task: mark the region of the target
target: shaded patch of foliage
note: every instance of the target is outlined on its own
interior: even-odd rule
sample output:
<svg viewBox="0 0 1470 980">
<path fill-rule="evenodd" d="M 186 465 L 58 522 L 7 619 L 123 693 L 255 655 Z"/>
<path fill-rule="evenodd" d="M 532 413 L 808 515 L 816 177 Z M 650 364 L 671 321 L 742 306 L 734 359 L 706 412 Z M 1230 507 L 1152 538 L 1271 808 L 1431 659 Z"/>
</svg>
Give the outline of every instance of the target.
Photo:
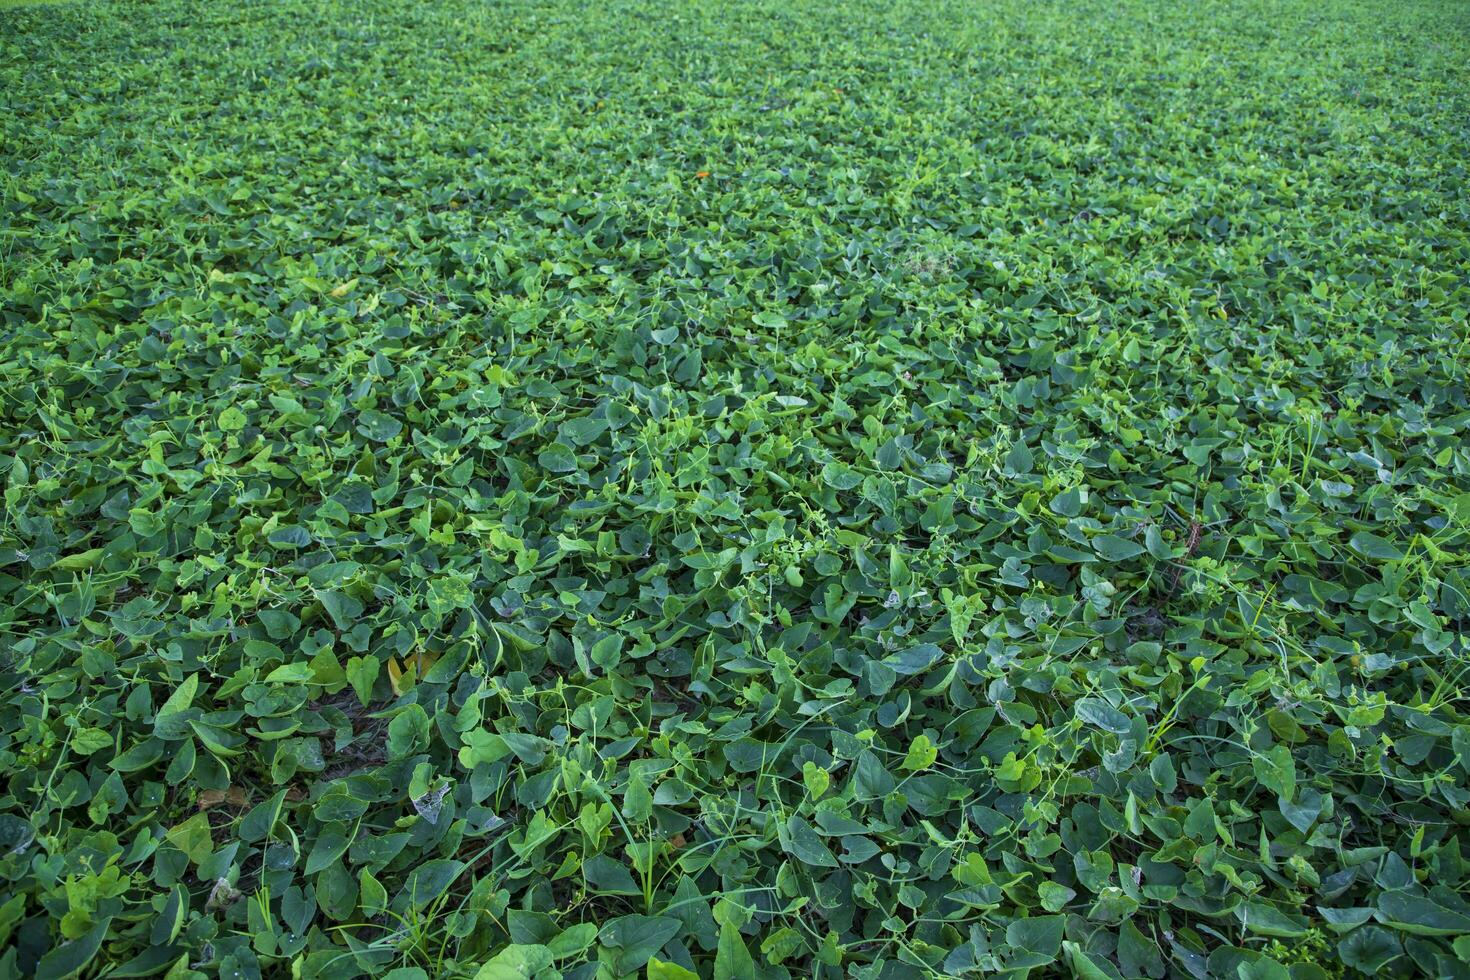
<svg viewBox="0 0 1470 980">
<path fill-rule="evenodd" d="M 1464 826 L 1470 822 L 1470 722 L 1465 715 L 1470 515 L 1466 14 L 1452 3 L 770 3 L 161 3 L 7 9 L 0 27 L 0 936 L 0 974 L 215 976 L 894 978 L 1066 972 L 1088 977 L 1324 977 L 1352 971 L 1463 977 L 1470 950 Z"/>
</svg>

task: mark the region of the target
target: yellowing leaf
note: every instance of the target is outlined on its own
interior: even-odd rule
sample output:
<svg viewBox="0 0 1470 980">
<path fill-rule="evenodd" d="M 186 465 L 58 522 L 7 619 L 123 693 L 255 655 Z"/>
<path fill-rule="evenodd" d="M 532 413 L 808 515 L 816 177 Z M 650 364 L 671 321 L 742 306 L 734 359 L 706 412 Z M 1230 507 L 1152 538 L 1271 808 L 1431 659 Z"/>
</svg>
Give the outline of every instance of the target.
<svg viewBox="0 0 1470 980">
<path fill-rule="evenodd" d="M 926 769 L 937 760 L 937 750 L 927 735 L 921 734 L 914 738 L 908 750 L 902 766 L 904 770 L 915 771 Z"/>
<path fill-rule="evenodd" d="M 391 687 L 395 695 L 401 695 L 414 686 L 418 678 L 422 677 L 439 659 L 439 655 L 428 652 L 421 652 L 406 656 L 402 668 L 398 664 L 396 658 L 390 657 L 387 664 Z"/>
</svg>

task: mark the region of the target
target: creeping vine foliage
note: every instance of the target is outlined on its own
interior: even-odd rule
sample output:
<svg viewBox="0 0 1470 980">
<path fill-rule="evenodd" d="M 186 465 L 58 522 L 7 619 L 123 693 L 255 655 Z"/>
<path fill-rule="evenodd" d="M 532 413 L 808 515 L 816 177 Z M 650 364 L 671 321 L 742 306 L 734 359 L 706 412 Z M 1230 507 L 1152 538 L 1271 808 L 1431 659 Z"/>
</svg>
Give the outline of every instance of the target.
<svg viewBox="0 0 1470 980">
<path fill-rule="evenodd" d="M 1465 826 L 1470 823 L 1470 401 L 1470 12 L 1449 0 L 775 2 L 103 1 L 0 9 L 0 976 L 639 978 L 1220 977 L 1465 976 L 1470 949 Z"/>
</svg>

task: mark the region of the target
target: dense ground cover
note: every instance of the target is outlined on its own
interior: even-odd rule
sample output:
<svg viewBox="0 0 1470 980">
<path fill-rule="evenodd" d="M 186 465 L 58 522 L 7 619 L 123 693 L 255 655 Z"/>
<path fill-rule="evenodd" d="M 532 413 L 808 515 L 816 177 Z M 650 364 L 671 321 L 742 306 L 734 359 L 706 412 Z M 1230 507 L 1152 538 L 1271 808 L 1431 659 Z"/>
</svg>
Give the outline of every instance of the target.
<svg viewBox="0 0 1470 980">
<path fill-rule="evenodd" d="M 1311 979 L 1354 971 L 1464 977 L 1470 953 L 1470 726 L 1464 689 L 1470 629 L 1470 331 L 1470 14 L 1455 2 L 779 3 L 168 2 L 7 8 L 0 30 L 0 975 L 349 976 L 910 978 L 994 973 Z"/>
</svg>

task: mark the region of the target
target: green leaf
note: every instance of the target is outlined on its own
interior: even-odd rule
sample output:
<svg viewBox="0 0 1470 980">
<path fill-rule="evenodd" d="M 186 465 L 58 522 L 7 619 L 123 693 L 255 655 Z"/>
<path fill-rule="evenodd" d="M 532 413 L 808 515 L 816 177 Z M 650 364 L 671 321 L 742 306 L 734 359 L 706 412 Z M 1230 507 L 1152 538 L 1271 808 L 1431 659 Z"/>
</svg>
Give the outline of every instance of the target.
<svg viewBox="0 0 1470 980">
<path fill-rule="evenodd" d="M 173 846 L 186 855 L 190 862 L 197 865 L 211 853 L 213 845 L 211 830 L 207 815 L 202 813 L 197 813 L 168 830 L 164 838 Z"/>
<path fill-rule="evenodd" d="M 36 829 L 30 821 L 11 813 L 0 813 L 0 854 L 25 854 L 36 837 Z"/>
<path fill-rule="evenodd" d="M 637 896 L 641 894 L 641 890 L 626 866 L 601 853 L 586 860 L 584 864 L 584 871 L 589 885 L 593 891 L 601 894 Z"/>
<path fill-rule="evenodd" d="M 1110 534 L 1103 534 L 1092 539 L 1093 546 L 1098 555 L 1108 561 L 1113 562 L 1125 561 L 1143 554 L 1145 550 L 1144 546 L 1132 541 Z"/>
<path fill-rule="evenodd" d="M 786 820 L 784 845 L 785 851 L 807 866 L 837 868 L 839 863 L 821 838 L 805 820 L 793 814 Z"/>
<path fill-rule="evenodd" d="M 900 676 L 910 676 L 926 670 L 943 658 L 944 654 L 940 647 L 932 643 L 925 643 L 914 646 L 885 658 L 882 662 Z"/>
<path fill-rule="evenodd" d="M 1284 938 L 1299 938 L 1307 934 L 1309 924 L 1305 918 L 1280 909 L 1268 903 L 1256 901 L 1247 901 L 1236 907 L 1236 914 L 1244 927 L 1251 932 L 1261 935 Z"/>
<path fill-rule="evenodd" d="M 115 770 L 126 773 L 142 770 L 156 763 L 162 758 L 164 751 L 164 743 L 159 739 L 150 737 L 128 749 L 114 758 L 108 765 Z"/>
<path fill-rule="evenodd" d="M 556 934 L 546 945 L 548 949 L 557 960 L 577 955 L 588 949 L 597 938 L 598 928 L 594 923 L 581 923 L 569 927 Z"/>
<path fill-rule="evenodd" d="M 584 447 L 594 443 L 608 428 L 609 424 L 607 420 L 588 417 L 570 420 L 562 424 L 559 430 L 561 436 L 573 446 Z"/>
<path fill-rule="evenodd" d="M 538 454 L 537 461 L 543 468 L 552 473 L 569 473 L 577 471 L 578 465 L 575 453 L 570 447 L 559 443 L 553 443 Z"/>
<path fill-rule="evenodd" d="M 1365 907 L 1344 909 L 1318 906 L 1318 911 L 1326 923 L 1336 932 L 1345 933 L 1368 922 L 1373 916 L 1375 909 Z"/>
<path fill-rule="evenodd" d="M 599 938 L 604 945 L 618 951 L 617 970 L 620 976 L 642 969 L 652 956 L 680 931 L 681 924 L 679 919 L 667 916 L 627 915 L 610 920 L 600 929 Z"/>
<path fill-rule="evenodd" d="M 1402 561 L 1405 555 L 1399 548 L 1386 538 L 1370 532 L 1360 531 L 1350 537 L 1349 545 L 1354 551 L 1365 557 L 1377 560 L 1393 562 Z"/>
<path fill-rule="evenodd" d="M 174 689 L 158 711 L 159 717 L 175 714 L 180 714 L 187 710 L 191 705 L 199 687 L 198 674 L 190 674 L 178 687 Z"/>
<path fill-rule="evenodd" d="M 305 873 L 309 875 L 315 874 L 325 869 L 338 860 L 346 851 L 351 841 L 345 826 L 327 825 L 321 832 L 307 859 Z"/>
<path fill-rule="evenodd" d="M 466 867 L 463 861 L 449 859 L 436 859 L 419 864 L 407 877 L 398 901 L 406 901 L 410 908 L 419 909 L 441 897 L 446 889 L 459 877 Z"/>
<path fill-rule="evenodd" d="M 647 980 L 700 980 L 699 975 L 679 965 L 660 960 L 656 957 L 651 957 L 647 965 Z"/>
<path fill-rule="evenodd" d="M 1164 959 L 1157 943 L 1151 936 L 1145 934 L 1135 923 L 1139 916 L 1122 923 L 1118 935 L 1117 958 L 1124 974 L 1130 976 L 1151 976 L 1163 973 L 1165 969 Z M 1147 921 L 1142 924 L 1147 927 Z"/>
<path fill-rule="evenodd" d="M 645 780 L 636 774 L 631 774 L 624 792 L 624 803 L 621 811 L 626 818 L 634 823 L 645 823 L 651 818 L 653 811 L 653 799 Z"/>
<path fill-rule="evenodd" d="M 876 800 L 885 797 L 896 787 L 896 780 L 886 769 L 872 752 L 864 751 L 857 759 L 853 775 L 853 788 L 858 799 Z"/>
<path fill-rule="evenodd" d="M 1394 934 L 1380 927 L 1370 925 L 1355 930 L 1338 941 L 1337 950 L 1343 964 L 1370 976 L 1376 975 L 1395 959 L 1402 955 L 1403 951 L 1398 939 Z"/>
<path fill-rule="evenodd" d="M 307 683 L 313 680 L 315 676 L 315 672 L 309 663 L 294 663 L 280 666 L 273 670 L 265 679 L 267 683 L 298 684 Z"/>
<path fill-rule="evenodd" d="M 591 649 L 589 655 L 593 662 L 607 671 L 614 671 L 621 661 L 621 655 L 624 639 L 621 634 L 609 634 L 596 642 Z"/>
<path fill-rule="evenodd" d="M 1065 917 L 1060 915 L 1049 915 L 1015 919 L 1007 926 L 1005 935 L 1007 944 L 1018 949 L 1040 954 L 1049 957 L 1055 957 L 1060 953 L 1064 930 Z"/>
<path fill-rule="evenodd" d="M 364 867 L 359 873 L 359 891 L 361 908 L 367 916 L 375 916 L 381 914 L 388 906 L 388 897 L 386 888 Z"/>
<path fill-rule="evenodd" d="M 1129 718 L 1120 711 L 1099 698 L 1082 698 L 1076 703 L 1075 710 L 1078 719 L 1087 724 L 1115 734 L 1125 735 L 1131 732 L 1132 726 Z"/>
<path fill-rule="evenodd" d="M 1018 441 L 1012 445 L 1004 458 L 1005 464 L 1010 471 L 1017 474 L 1026 474 L 1032 471 L 1034 464 L 1033 454 L 1024 443 Z"/>
<path fill-rule="evenodd" d="M 843 491 L 850 490 L 860 485 L 863 481 L 863 475 L 846 464 L 838 462 L 829 462 L 823 466 L 821 473 L 823 481 L 829 486 L 837 490 Z"/>
<path fill-rule="evenodd" d="M 309 532 L 299 525 L 289 525 L 284 527 L 277 528 L 268 535 L 267 540 L 272 547 L 282 550 L 293 550 L 311 546 L 312 538 Z"/>
<path fill-rule="evenodd" d="M 721 925 L 713 973 L 714 980 L 744 980 L 756 976 L 753 959 L 737 927 L 727 921 Z"/>
<path fill-rule="evenodd" d="M 251 842 L 263 840 L 272 832 L 280 817 L 286 793 L 283 788 L 267 800 L 256 806 L 242 819 L 239 832 L 242 839 Z"/>
<path fill-rule="evenodd" d="M 85 934 L 74 940 L 57 945 L 43 956 L 36 964 L 34 976 L 39 980 L 60 980 L 78 975 L 95 957 L 108 933 L 112 916 L 106 916 L 98 920 Z"/>
<path fill-rule="evenodd" d="M 545 946 L 512 944 L 507 946 L 480 967 L 474 976 L 474 980 L 532 980 L 553 963 L 553 956 Z"/>
<path fill-rule="evenodd" d="M 1043 908 L 1050 912 L 1059 912 L 1077 895 L 1073 889 L 1052 881 L 1043 881 L 1038 886 L 1038 892 Z"/>
<path fill-rule="evenodd" d="M 362 705 L 366 706 L 371 702 L 373 686 L 381 670 L 381 662 L 374 656 L 356 656 L 349 658 L 345 670 L 348 680 Z"/>
<path fill-rule="evenodd" d="M 1267 750 L 1255 752 L 1252 756 L 1252 764 L 1255 778 L 1265 787 L 1283 799 L 1290 800 L 1294 798 L 1296 782 L 1295 766 L 1290 749 L 1283 745 L 1276 745 Z"/>
<path fill-rule="evenodd" d="M 1056 513 L 1065 517 L 1076 517 L 1081 514 L 1082 506 L 1086 499 L 1086 491 L 1079 487 L 1074 487 L 1053 497 L 1049 504 L 1050 508 Z"/>
<path fill-rule="evenodd" d="M 363 603 L 354 597 L 335 590 L 330 590 L 317 593 L 317 597 L 335 625 L 339 630 L 346 631 L 352 628 L 364 611 Z"/>
<path fill-rule="evenodd" d="M 1102 957 L 1086 951 L 1077 943 L 1065 940 L 1062 945 L 1073 974 L 1079 980 L 1122 980 L 1123 975 Z"/>
<path fill-rule="evenodd" d="M 390 721 L 387 732 L 387 748 L 390 759 L 402 759 L 428 748 L 430 725 L 428 717 L 421 705 L 410 704 Z"/>
<path fill-rule="evenodd" d="M 97 728 L 79 728 L 73 734 L 71 740 L 71 750 L 81 755 L 90 755 L 113 745 L 113 738 L 109 733 Z"/>
<path fill-rule="evenodd" d="M 373 409 L 367 409 L 359 413 L 357 429 L 368 440 L 381 443 L 390 441 L 401 433 L 403 426 L 399 420 L 383 412 Z"/>
<path fill-rule="evenodd" d="M 1470 916 L 1447 908 L 1425 897 L 1399 891 L 1385 891 L 1378 897 L 1378 920 L 1398 930 L 1419 935 L 1445 936 L 1470 934 Z"/>
</svg>

